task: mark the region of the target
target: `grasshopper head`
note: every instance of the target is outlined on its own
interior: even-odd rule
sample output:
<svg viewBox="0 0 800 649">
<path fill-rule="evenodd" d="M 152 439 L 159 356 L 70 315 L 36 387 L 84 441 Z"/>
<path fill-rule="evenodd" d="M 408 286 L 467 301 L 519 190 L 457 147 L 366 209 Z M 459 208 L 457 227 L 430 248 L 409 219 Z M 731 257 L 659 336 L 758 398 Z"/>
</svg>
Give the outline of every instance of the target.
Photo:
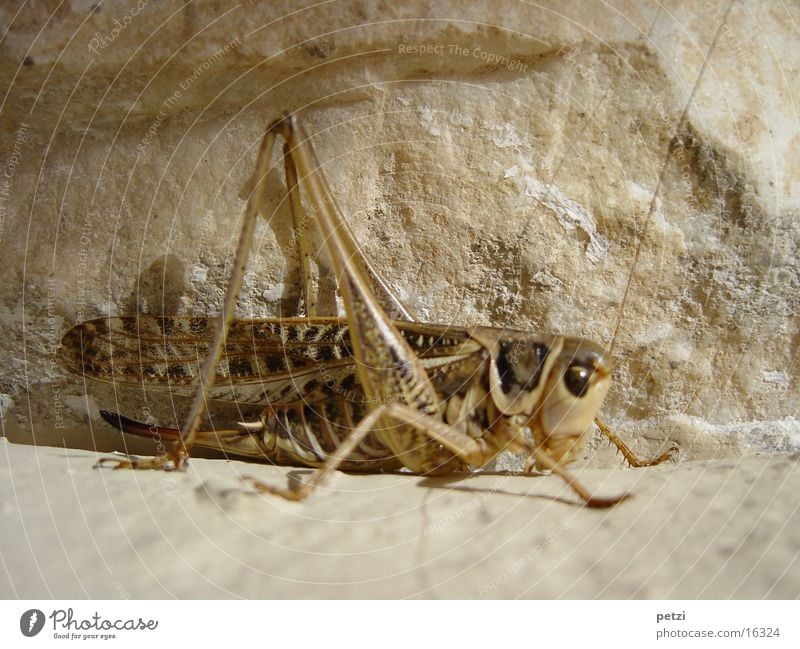
<svg viewBox="0 0 800 649">
<path fill-rule="evenodd" d="M 489 386 L 492 401 L 497 410 L 515 423 L 504 433 L 507 442 L 527 446 L 521 439 L 521 429 L 527 424 L 533 432 L 535 446 L 544 450 L 557 462 L 569 463 L 585 444 L 588 430 L 610 385 L 612 369 L 611 363 L 604 354 L 604 348 L 588 340 L 540 334 L 532 335 L 514 331 L 477 327 L 471 330 L 471 337 L 483 345 L 490 355 Z M 510 429 L 519 429 L 517 435 Z"/>
<path fill-rule="evenodd" d="M 575 338 L 566 338 L 548 374 L 540 403 L 531 421 L 535 442 L 550 454 L 556 462 L 565 463 L 572 461 L 587 441 L 587 432 L 610 386 L 612 369 L 611 361 L 605 357 L 603 348 L 589 341 Z"/>
</svg>

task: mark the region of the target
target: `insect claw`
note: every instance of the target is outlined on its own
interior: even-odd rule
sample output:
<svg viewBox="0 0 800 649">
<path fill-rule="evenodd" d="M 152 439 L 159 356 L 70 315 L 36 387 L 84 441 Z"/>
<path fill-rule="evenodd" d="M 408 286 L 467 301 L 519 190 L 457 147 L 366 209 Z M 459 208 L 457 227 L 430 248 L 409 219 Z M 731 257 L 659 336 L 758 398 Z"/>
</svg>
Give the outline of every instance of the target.
<svg viewBox="0 0 800 649">
<path fill-rule="evenodd" d="M 105 464 L 112 462 L 117 462 L 118 465 L 125 462 L 125 460 L 121 460 L 116 458 L 111 458 L 106 457 L 102 458 L 99 458 L 93 466 L 94 469 L 102 468 Z M 112 468 L 118 468 L 117 466 Z"/>
<path fill-rule="evenodd" d="M 649 467 L 657 465 L 667 461 L 676 461 L 678 452 L 681 450 L 677 445 L 672 445 L 669 449 L 656 457 L 646 460 L 639 460 L 637 464 L 629 463 L 633 468 L 642 467 Z"/>
<path fill-rule="evenodd" d="M 298 502 L 305 499 L 309 491 L 303 487 L 297 488 L 291 488 L 285 489 L 269 485 L 252 476 L 242 476 L 241 480 L 251 487 L 257 492 L 279 496 L 287 500 Z"/>
<path fill-rule="evenodd" d="M 633 495 L 629 493 L 625 493 L 620 496 L 611 498 L 606 498 L 590 497 L 584 501 L 586 507 L 598 509 L 604 509 L 612 507 L 620 503 L 633 497 Z"/>
<path fill-rule="evenodd" d="M 108 457 L 100 458 L 92 468 L 102 468 L 105 466 L 113 463 L 112 470 L 125 469 L 133 469 L 137 467 L 139 459 L 133 456 L 126 456 L 126 459 Z"/>
<path fill-rule="evenodd" d="M 669 449 L 660 455 L 655 461 L 655 464 L 671 460 L 675 462 L 680 451 L 680 447 L 676 445 L 672 445 Z"/>
</svg>

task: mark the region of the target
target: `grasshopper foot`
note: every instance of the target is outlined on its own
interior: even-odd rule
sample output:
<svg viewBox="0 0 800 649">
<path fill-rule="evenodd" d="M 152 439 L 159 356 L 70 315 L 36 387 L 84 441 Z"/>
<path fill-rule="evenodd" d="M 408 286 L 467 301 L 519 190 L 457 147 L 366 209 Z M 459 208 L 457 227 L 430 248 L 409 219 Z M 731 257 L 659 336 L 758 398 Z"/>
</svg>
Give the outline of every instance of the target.
<svg viewBox="0 0 800 649">
<path fill-rule="evenodd" d="M 260 493 L 266 493 L 284 498 L 284 499 L 295 502 L 303 501 L 307 497 L 311 490 L 305 485 L 293 485 L 287 488 L 282 488 L 269 485 L 251 476 L 243 476 L 241 480 Z"/>
<path fill-rule="evenodd" d="M 157 456 L 144 458 L 131 455 L 126 455 L 122 457 L 105 457 L 99 459 L 93 468 L 101 468 L 109 466 L 114 470 L 142 470 L 185 471 L 188 464 L 188 457 L 185 453 L 173 451 L 172 453 Z"/>
<path fill-rule="evenodd" d="M 612 507 L 631 498 L 633 494 L 625 493 L 620 496 L 608 498 L 590 497 L 584 501 L 584 505 L 589 508 L 600 509 L 604 509 Z"/>
<path fill-rule="evenodd" d="M 125 454 L 112 458 L 100 458 L 93 468 L 100 468 L 110 464 L 112 469 L 181 471 L 185 471 L 188 465 L 189 455 L 182 443 L 179 430 L 160 427 L 139 422 L 110 411 L 100 410 L 101 417 L 113 427 L 122 432 L 153 439 L 174 442 L 171 452 L 153 457 L 139 457 Z"/>
<path fill-rule="evenodd" d="M 674 460 L 681 449 L 676 445 L 672 445 L 668 450 L 654 458 L 647 460 L 640 461 L 642 467 L 644 467 L 657 465 L 667 461 Z"/>
<path fill-rule="evenodd" d="M 629 465 L 634 468 L 643 468 L 657 465 L 668 460 L 673 459 L 680 449 L 677 445 L 673 445 L 665 452 L 656 457 L 642 460 L 623 442 L 609 426 L 597 416 L 594 421 L 600 430 L 617 448 Z"/>
</svg>

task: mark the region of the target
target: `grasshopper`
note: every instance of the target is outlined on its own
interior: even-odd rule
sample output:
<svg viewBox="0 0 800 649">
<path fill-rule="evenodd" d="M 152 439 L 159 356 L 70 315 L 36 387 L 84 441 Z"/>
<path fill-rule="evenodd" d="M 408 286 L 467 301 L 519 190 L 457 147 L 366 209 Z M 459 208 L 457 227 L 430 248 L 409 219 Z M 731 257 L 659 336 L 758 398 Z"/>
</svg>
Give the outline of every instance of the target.
<svg viewBox="0 0 800 649">
<path fill-rule="evenodd" d="M 671 458 L 674 448 L 653 459 L 640 461 L 596 414 L 611 382 L 611 353 L 621 319 L 621 309 L 610 349 L 584 339 L 487 327 L 466 328 L 417 322 L 365 259 L 327 185 L 307 135 L 297 115 L 289 114 L 271 124 L 262 140 L 231 277 L 217 323 L 200 317 L 138 316 L 91 320 L 69 330 L 62 340 L 61 362 L 71 371 L 104 381 L 152 382 L 195 397 L 182 430 L 148 426 L 105 411 L 104 418 L 128 433 L 174 440 L 171 452 L 152 458 L 102 458 L 97 465 L 113 464 L 115 468 L 184 470 L 194 444 L 283 464 L 297 464 L 318 468 L 303 485 L 283 488 L 252 480 L 254 488 L 292 500 L 304 500 L 333 470 L 368 472 L 404 469 L 423 475 L 448 474 L 486 465 L 503 450 L 525 454 L 525 471 L 538 468 L 558 474 L 589 507 L 611 507 L 630 496 L 595 497 L 565 469 L 586 444 L 593 420 L 633 466 L 650 466 Z M 265 181 L 278 135 L 284 139 L 283 162 L 301 261 L 302 284 L 307 318 L 234 320 L 233 315 L 248 256 L 256 218 L 264 199 Z M 345 319 L 316 317 L 308 247 L 303 232 L 303 196 L 336 275 L 347 315 Z M 208 399 L 226 399 L 265 406 L 259 419 L 225 430 L 199 431 L 199 425 Z M 718 27 L 677 126 L 682 124 L 731 8 L 732 1 Z M 645 227 L 650 222 L 669 158 L 668 154 L 659 176 Z M 402 319 L 392 320 L 381 303 L 389 303 Z M 631 270 L 623 301 L 623 309 L 633 275 Z"/>
<path fill-rule="evenodd" d="M 184 469 L 193 444 L 279 463 L 319 467 L 302 487 L 280 488 L 253 481 L 256 489 L 301 501 L 333 470 L 381 471 L 405 468 L 419 475 L 442 475 L 487 465 L 503 450 L 526 455 L 525 470 L 536 467 L 560 475 L 589 507 L 610 507 L 629 496 L 595 497 L 564 468 L 585 447 L 593 420 L 634 466 L 650 466 L 671 457 L 671 450 L 652 460 L 640 461 L 596 415 L 611 382 L 612 364 L 603 346 L 584 339 L 487 327 L 468 328 L 390 319 L 377 294 L 407 318 L 410 314 L 366 261 L 325 181 L 305 130 L 296 115 L 286 115 L 267 128 L 257 160 L 254 185 L 223 310 L 213 331 L 213 320 L 199 317 L 139 316 L 95 319 L 74 327 L 63 337 L 62 360 L 70 370 L 96 379 L 121 382 L 156 382 L 180 393 L 189 390 L 195 398 L 183 431 L 149 426 L 103 411 L 106 420 L 130 433 L 175 440 L 171 453 L 152 458 L 101 459 L 99 463 L 134 469 Z M 301 262 L 303 295 L 309 318 L 238 320 L 232 318 L 256 216 L 264 196 L 264 180 L 277 135 L 284 139 L 284 166 L 301 259 L 308 259 L 308 246 L 299 223 L 304 195 L 336 274 L 348 318 L 316 318 L 309 265 Z M 266 404 L 259 420 L 221 431 L 198 431 L 204 405 L 209 398 Z M 207 358 L 198 373 L 196 357 Z"/>
</svg>

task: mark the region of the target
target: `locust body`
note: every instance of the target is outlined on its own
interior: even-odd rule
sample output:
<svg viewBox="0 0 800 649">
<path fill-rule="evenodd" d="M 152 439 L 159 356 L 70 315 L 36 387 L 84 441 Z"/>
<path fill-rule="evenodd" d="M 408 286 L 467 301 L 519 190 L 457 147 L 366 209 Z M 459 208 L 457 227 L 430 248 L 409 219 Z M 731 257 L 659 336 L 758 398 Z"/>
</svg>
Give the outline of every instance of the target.
<svg viewBox="0 0 800 649">
<path fill-rule="evenodd" d="M 442 409 L 437 413 L 446 423 L 476 439 L 491 440 L 493 451 L 522 451 L 515 428 L 530 426 L 540 444 L 547 440 L 559 462 L 570 462 L 581 448 L 595 409 L 608 387 L 610 372 L 600 347 L 586 340 L 483 327 L 471 329 L 449 326 L 397 321 L 393 323 L 430 377 Z M 235 401 L 242 405 L 270 404 L 262 412 L 259 421 L 225 431 L 210 431 L 198 437 L 198 444 L 279 464 L 322 466 L 356 424 L 377 404 L 368 398 L 358 380 L 347 321 L 335 318 L 233 321 L 210 399 Z M 135 316 L 91 320 L 71 329 L 64 338 L 62 360 L 71 371 L 100 380 L 119 383 L 140 382 L 168 386 L 173 394 L 191 396 L 198 357 L 207 355 L 212 319 Z M 370 432 L 340 468 L 366 472 L 397 469 L 403 466 L 391 447 L 392 428 Z M 427 468 L 415 467 L 420 473 L 469 468 L 462 462 L 451 463 L 453 454 L 426 445 Z M 177 432 L 107 416 L 114 423 L 122 423 L 129 432 L 147 436 L 175 436 Z M 594 386 L 588 385 L 589 368 L 600 373 Z M 594 402 L 582 410 L 574 403 L 583 398 Z M 570 408 L 580 420 L 567 425 Z M 538 407 L 549 394 L 549 407 Z"/>
<path fill-rule="evenodd" d="M 194 443 L 270 461 L 321 467 L 301 488 L 284 489 L 255 482 L 259 489 L 293 499 L 303 499 L 332 470 L 379 471 L 403 467 L 417 474 L 444 474 L 484 466 L 504 450 L 526 455 L 526 468 L 538 467 L 559 474 L 589 506 L 613 506 L 627 495 L 596 499 L 563 468 L 581 452 L 611 379 L 611 365 L 601 345 L 582 339 L 486 327 L 463 328 L 390 319 L 376 295 L 386 295 L 385 283 L 370 269 L 325 182 L 309 140 L 295 116 L 289 115 L 271 125 L 262 144 L 234 269 L 222 313 L 218 319 L 146 316 L 100 319 L 78 325 L 64 336 L 61 359 L 70 370 L 99 380 L 153 383 L 194 396 L 193 406 L 182 431 L 153 428 L 109 414 L 105 417 L 131 433 L 171 436 L 175 441 L 171 454 L 150 459 L 108 460 L 120 468 L 183 468 Z M 256 320 L 234 320 L 232 316 L 276 136 L 283 136 L 287 186 L 295 217 L 305 200 L 332 264 L 345 305 L 347 319 L 315 318 Z M 259 420 L 222 431 L 198 431 L 200 419 L 208 398 L 265 405 Z M 615 435 L 600 425 L 631 462 L 638 462 Z M 313 314 L 311 291 L 305 288 L 306 305 Z M 666 460 L 667 454 L 639 466 Z"/>
<path fill-rule="evenodd" d="M 298 500 L 305 498 L 333 469 L 371 472 L 404 468 L 419 474 L 443 474 L 484 466 L 503 450 L 525 454 L 527 468 L 547 469 L 563 478 L 588 506 L 607 507 L 628 497 L 595 498 L 564 468 L 585 446 L 593 420 L 633 466 L 648 466 L 670 458 L 674 449 L 642 463 L 596 415 L 611 380 L 610 350 L 583 339 L 486 327 L 465 328 L 417 322 L 365 259 L 323 177 L 306 132 L 293 114 L 272 122 L 262 140 L 233 268 L 218 319 L 135 316 L 93 320 L 73 327 L 63 338 L 61 360 L 70 371 L 100 380 L 137 384 L 145 382 L 194 397 L 184 424 L 179 430 L 147 426 L 108 412 L 104 417 L 127 432 L 174 439 L 170 453 L 152 458 L 102 459 L 99 464 L 113 463 L 115 468 L 184 469 L 194 443 L 273 462 L 320 467 L 301 487 L 284 488 L 253 482 L 259 490 Z M 264 202 L 266 181 L 277 138 L 283 137 L 286 184 L 300 252 L 303 294 L 308 318 L 235 321 L 233 317 L 258 215 Z M 304 224 L 313 221 L 335 273 L 347 318 L 317 318 Z M 198 430 L 208 399 L 225 399 L 263 407 L 258 421 L 238 424 L 228 430 Z M 732 6 L 732 1 L 721 20 L 676 128 L 679 132 Z M 653 217 L 670 154 L 668 149 L 650 204 L 645 229 Z M 389 303 L 402 320 L 391 319 L 382 305 Z M 622 315 L 621 307 L 610 349 L 616 341 Z M 634 273 L 631 269 L 623 299 L 624 306 Z M 634 256 L 635 269 L 641 242 Z"/>
</svg>

